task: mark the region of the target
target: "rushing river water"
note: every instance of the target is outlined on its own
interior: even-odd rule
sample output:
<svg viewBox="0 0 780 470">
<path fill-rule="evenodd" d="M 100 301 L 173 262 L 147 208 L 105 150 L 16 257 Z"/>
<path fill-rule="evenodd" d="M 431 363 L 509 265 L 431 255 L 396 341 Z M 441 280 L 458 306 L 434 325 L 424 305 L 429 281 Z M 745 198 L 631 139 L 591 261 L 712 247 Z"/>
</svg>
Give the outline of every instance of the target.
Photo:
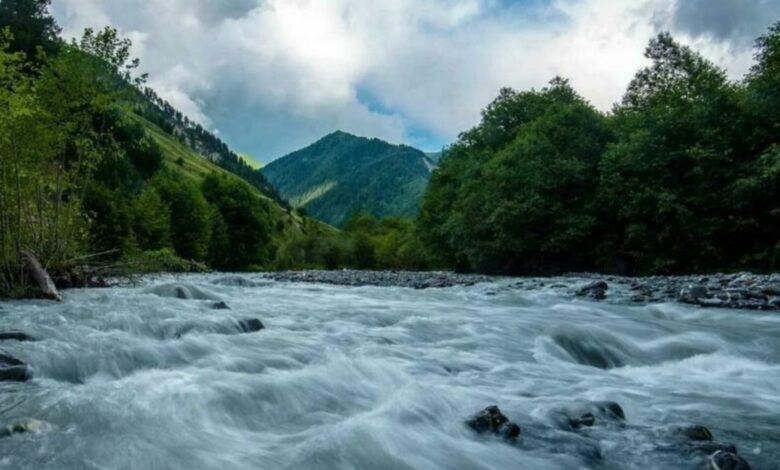
<svg viewBox="0 0 780 470">
<path fill-rule="evenodd" d="M 224 299 L 231 310 L 213 310 L 213 302 L 163 297 L 150 293 L 150 282 L 139 287 L 66 292 L 64 305 L 36 302 L 0 303 L 0 331 L 21 330 L 40 339 L 35 342 L 3 341 L 1 349 L 31 365 L 35 379 L 26 383 L 0 383 L 0 425 L 33 418 L 44 423 L 36 433 L 15 434 L 0 440 L 0 469 L 308 469 L 700 469 L 703 457 L 680 446 L 673 427 L 695 423 L 707 426 L 719 442 L 734 444 L 755 469 L 780 469 L 780 315 L 726 310 L 703 310 L 675 304 L 624 306 L 573 300 L 548 289 L 521 291 L 509 288 L 509 281 L 422 291 L 391 287 L 345 287 L 260 281 L 252 286 L 222 285 L 215 276 L 191 276 L 177 280 Z M 618 402 L 626 412 L 625 425 L 607 424 L 572 432 L 556 427 L 556 410 L 603 399 Z M 469 416 L 493 403 L 522 428 L 522 441 L 512 444 L 491 436 L 479 436 L 463 424 Z M 267 329 L 239 335 L 236 319 L 260 318 Z"/>
</svg>

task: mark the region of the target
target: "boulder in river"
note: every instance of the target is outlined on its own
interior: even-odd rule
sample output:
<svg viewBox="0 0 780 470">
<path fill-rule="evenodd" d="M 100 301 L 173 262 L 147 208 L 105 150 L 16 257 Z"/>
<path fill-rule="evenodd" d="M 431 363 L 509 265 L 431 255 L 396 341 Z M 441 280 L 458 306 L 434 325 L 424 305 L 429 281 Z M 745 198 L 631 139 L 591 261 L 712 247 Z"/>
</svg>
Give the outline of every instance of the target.
<svg viewBox="0 0 780 470">
<path fill-rule="evenodd" d="M 597 402 L 589 402 L 581 403 L 552 410 L 549 415 L 555 426 L 559 429 L 566 431 L 576 431 L 580 429 L 599 425 L 612 424 L 623 426 L 625 419 L 625 414 L 623 409 L 618 403 L 610 401 L 601 401 Z"/>
<path fill-rule="evenodd" d="M 16 331 L 8 331 L 4 332 L 0 332 L 0 341 L 7 341 L 11 340 L 23 342 L 30 341 L 36 341 L 36 339 L 30 335 L 22 332 Z"/>
<path fill-rule="evenodd" d="M 692 441 L 713 441 L 713 435 L 707 427 L 700 425 L 691 425 L 686 427 L 677 428 L 677 432 L 688 439 Z"/>
<path fill-rule="evenodd" d="M 735 453 L 719 450 L 709 457 L 709 466 L 710 470 L 751 470 L 751 468 L 747 461 Z"/>
<path fill-rule="evenodd" d="M 211 306 L 212 309 L 217 310 L 230 310 L 230 307 L 223 301 L 214 302 Z"/>
<path fill-rule="evenodd" d="M 238 321 L 239 330 L 244 333 L 251 333 L 263 330 L 265 327 L 261 320 L 257 319 L 242 319 Z"/>
<path fill-rule="evenodd" d="M 596 280 L 582 287 L 577 291 L 576 295 L 582 297 L 586 297 L 591 298 L 595 300 L 604 300 L 606 297 L 606 293 L 609 287 L 608 283 L 603 280 Z"/>
<path fill-rule="evenodd" d="M 32 376 L 26 364 L 19 360 L 5 353 L 0 352 L 0 381 L 7 381 L 24 382 L 29 380 Z"/>
<path fill-rule="evenodd" d="M 224 286 L 235 287 L 253 287 L 257 285 L 256 283 L 244 277 L 240 276 L 225 276 L 220 278 L 219 278 L 212 281 L 212 284 Z"/>
<path fill-rule="evenodd" d="M 702 299 L 706 299 L 711 297 L 709 291 L 706 286 L 699 285 L 695 285 L 691 284 L 686 286 L 681 289 L 679 293 L 678 300 L 683 303 L 694 304 L 699 303 Z"/>
<path fill-rule="evenodd" d="M 36 434 L 44 432 L 50 428 L 50 424 L 34 419 L 29 419 L 24 421 L 19 422 L 0 428 L 0 438 L 10 437 L 15 434 L 22 434 L 31 433 Z"/>
<path fill-rule="evenodd" d="M 510 421 L 500 410 L 497 406 L 490 406 L 481 411 L 466 421 L 467 426 L 481 434 L 491 433 L 510 441 L 514 441 L 521 436 L 521 428 L 517 424 Z"/>
<path fill-rule="evenodd" d="M 152 287 L 146 290 L 147 292 L 161 297 L 176 298 L 186 300 L 205 300 L 219 302 L 223 301 L 219 297 L 205 290 L 192 285 L 173 283 L 171 284 L 164 284 Z"/>
</svg>

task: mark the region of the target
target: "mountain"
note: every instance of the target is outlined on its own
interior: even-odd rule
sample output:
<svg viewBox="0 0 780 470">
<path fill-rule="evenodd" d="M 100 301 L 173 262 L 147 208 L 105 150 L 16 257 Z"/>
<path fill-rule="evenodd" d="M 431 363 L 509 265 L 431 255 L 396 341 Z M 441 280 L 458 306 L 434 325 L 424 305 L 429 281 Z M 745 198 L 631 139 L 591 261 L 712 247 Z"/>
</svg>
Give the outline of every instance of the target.
<svg viewBox="0 0 780 470">
<path fill-rule="evenodd" d="M 295 207 L 304 207 L 309 215 L 335 226 L 342 226 L 351 214 L 358 210 L 364 210 L 377 217 L 396 216 L 410 217 L 416 215 L 423 194 L 435 164 L 422 152 L 406 145 L 393 145 L 378 139 L 365 138 L 338 131 L 323 138 L 310 146 L 272 162 L 262 169 L 264 175 L 286 200 Z"/>
</svg>

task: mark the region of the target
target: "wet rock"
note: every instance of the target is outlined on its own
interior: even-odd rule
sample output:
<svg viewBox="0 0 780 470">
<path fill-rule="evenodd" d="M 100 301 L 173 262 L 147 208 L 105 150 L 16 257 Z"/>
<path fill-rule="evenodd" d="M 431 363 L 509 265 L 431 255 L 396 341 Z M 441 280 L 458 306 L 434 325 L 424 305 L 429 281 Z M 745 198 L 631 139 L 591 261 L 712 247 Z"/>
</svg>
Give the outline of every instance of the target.
<svg viewBox="0 0 780 470">
<path fill-rule="evenodd" d="M 223 301 L 218 296 L 192 285 L 180 284 L 176 284 L 174 283 L 155 286 L 146 290 L 146 292 L 162 297 L 182 299 L 185 300 L 206 300 L 218 302 Z"/>
<path fill-rule="evenodd" d="M 239 330 L 244 333 L 251 333 L 263 330 L 265 327 L 263 323 L 258 319 L 242 319 L 238 321 Z"/>
<path fill-rule="evenodd" d="M 38 434 L 47 431 L 51 426 L 47 423 L 33 419 L 29 419 L 0 428 L 0 438 L 4 438 L 9 437 L 15 434 L 24 434 L 29 433 Z"/>
<path fill-rule="evenodd" d="M 606 293 L 609 288 L 609 286 L 607 282 L 603 280 L 596 280 L 582 287 L 577 291 L 576 295 L 582 297 L 587 297 L 596 300 L 602 300 L 606 298 Z"/>
<path fill-rule="evenodd" d="M 584 427 L 591 427 L 595 425 L 596 421 L 595 416 L 591 413 L 586 413 L 581 416 L 576 418 L 569 418 L 569 426 L 575 430 Z"/>
<path fill-rule="evenodd" d="M 220 278 L 219 278 L 212 281 L 212 284 L 224 286 L 237 287 L 253 287 L 257 285 L 256 283 L 244 277 L 240 276 L 225 276 Z"/>
<path fill-rule="evenodd" d="M 771 285 L 762 286 L 761 291 L 764 295 L 771 297 L 776 297 L 780 296 L 780 284 L 775 284 Z"/>
<path fill-rule="evenodd" d="M 675 430 L 681 435 L 692 441 L 713 441 L 713 436 L 709 429 L 704 426 L 698 425 L 689 425 L 691 426 L 680 427 Z"/>
<path fill-rule="evenodd" d="M 218 301 L 220 302 L 216 302 L 211 305 L 211 308 L 215 310 L 230 310 L 230 307 L 223 301 Z"/>
<path fill-rule="evenodd" d="M 7 381 L 24 382 L 29 380 L 32 378 L 32 374 L 26 364 L 19 360 L 5 353 L 0 352 L 0 381 Z"/>
<path fill-rule="evenodd" d="M 25 382 L 31 379 L 32 375 L 27 366 L 13 366 L 5 367 L 0 365 L 0 382 L 6 381 L 15 382 Z"/>
<path fill-rule="evenodd" d="M 734 453 L 720 450 L 711 455 L 709 459 L 709 468 L 712 470 L 751 470 L 750 466 L 746 460 Z"/>
<path fill-rule="evenodd" d="M 618 403 L 610 401 L 602 402 L 589 402 L 572 405 L 564 408 L 553 409 L 550 413 L 550 417 L 558 429 L 569 431 L 576 431 L 586 427 L 592 427 L 597 425 L 612 424 L 616 424 L 622 426 L 625 420 L 625 414 L 622 408 Z"/>
<path fill-rule="evenodd" d="M 505 416 L 501 412 L 497 406 L 490 406 L 475 415 L 466 421 L 466 425 L 478 433 L 483 434 L 491 433 L 510 441 L 515 440 L 521 436 L 521 428 L 516 424 L 512 422 Z"/>
<path fill-rule="evenodd" d="M 0 341 L 7 341 L 11 340 L 23 342 L 32 341 L 36 341 L 36 338 L 32 337 L 32 336 L 22 332 L 14 331 L 8 331 L 6 332 L 0 332 Z"/>
<path fill-rule="evenodd" d="M 695 304 L 699 302 L 701 299 L 705 299 L 710 297 L 707 287 L 700 285 L 688 285 L 680 290 L 678 300 L 683 303 Z"/>
</svg>

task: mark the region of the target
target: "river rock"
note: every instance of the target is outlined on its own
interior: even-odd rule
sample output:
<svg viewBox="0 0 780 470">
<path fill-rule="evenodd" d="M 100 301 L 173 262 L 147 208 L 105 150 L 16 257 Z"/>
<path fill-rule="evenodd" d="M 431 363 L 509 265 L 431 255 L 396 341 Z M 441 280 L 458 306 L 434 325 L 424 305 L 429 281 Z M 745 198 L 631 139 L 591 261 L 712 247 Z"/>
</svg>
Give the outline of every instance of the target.
<svg viewBox="0 0 780 470">
<path fill-rule="evenodd" d="M 490 406 L 475 415 L 466 421 L 467 426 L 481 434 L 491 433 L 510 441 L 514 441 L 521 436 L 521 428 L 517 424 L 512 422 L 505 416 L 501 412 L 497 406 Z"/>
<path fill-rule="evenodd" d="M 683 303 L 694 304 L 699 303 L 701 299 L 706 299 L 710 297 L 707 287 L 700 285 L 688 285 L 680 290 L 678 300 Z"/>
<path fill-rule="evenodd" d="M 19 360 L 5 353 L 0 352 L 0 381 L 7 381 L 24 382 L 29 380 L 32 376 L 26 364 Z"/>
<path fill-rule="evenodd" d="M 166 284 L 155 286 L 146 290 L 146 292 L 162 297 L 182 299 L 185 300 L 205 300 L 219 302 L 223 302 L 220 298 L 214 294 L 192 285 L 172 283 L 174 284 Z"/>
<path fill-rule="evenodd" d="M 625 414 L 623 409 L 618 403 L 610 401 L 604 401 L 602 402 L 590 402 L 572 405 L 567 407 L 555 409 L 550 412 L 550 418 L 558 429 L 569 431 L 576 431 L 583 428 L 606 424 L 616 424 L 622 426 L 625 420 Z"/>
<path fill-rule="evenodd" d="M 238 321 L 239 330 L 244 333 L 251 333 L 263 330 L 265 327 L 263 323 L 258 319 L 242 319 Z"/>
<path fill-rule="evenodd" d="M 256 286 L 256 283 L 244 277 L 240 276 L 225 276 L 220 278 L 219 278 L 212 281 L 212 284 L 224 286 L 235 287 L 252 287 Z"/>
<path fill-rule="evenodd" d="M 6 332 L 0 332 L 0 341 L 4 341 L 11 340 L 23 342 L 30 341 L 36 341 L 36 338 L 32 337 L 32 336 L 22 332 L 14 331 L 8 331 Z"/>
<path fill-rule="evenodd" d="M 751 468 L 747 461 L 735 453 L 719 450 L 710 456 L 709 461 L 709 468 L 712 470 L 751 470 Z"/>
<path fill-rule="evenodd" d="M 691 425 L 683 427 L 676 428 L 676 432 L 683 436 L 692 441 L 713 441 L 713 436 L 709 429 L 704 426 L 700 425 Z"/>
<path fill-rule="evenodd" d="M 15 434 L 22 434 L 29 433 L 38 434 L 46 431 L 50 428 L 49 424 L 38 420 L 31 419 L 12 424 L 0 429 L 0 438 L 4 438 L 9 437 Z"/>
<path fill-rule="evenodd" d="M 609 288 L 609 286 L 607 282 L 603 280 L 596 280 L 582 287 L 577 291 L 576 296 L 587 297 L 597 300 L 602 300 L 606 298 L 606 293 Z"/>
<path fill-rule="evenodd" d="M 211 305 L 211 308 L 215 310 L 230 310 L 230 307 L 223 301 L 218 301 L 220 302 L 216 302 Z"/>
<path fill-rule="evenodd" d="M 771 285 L 762 286 L 761 291 L 764 295 L 771 297 L 776 297 L 780 296 L 780 284 L 773 284 Z"/>
</svg>

